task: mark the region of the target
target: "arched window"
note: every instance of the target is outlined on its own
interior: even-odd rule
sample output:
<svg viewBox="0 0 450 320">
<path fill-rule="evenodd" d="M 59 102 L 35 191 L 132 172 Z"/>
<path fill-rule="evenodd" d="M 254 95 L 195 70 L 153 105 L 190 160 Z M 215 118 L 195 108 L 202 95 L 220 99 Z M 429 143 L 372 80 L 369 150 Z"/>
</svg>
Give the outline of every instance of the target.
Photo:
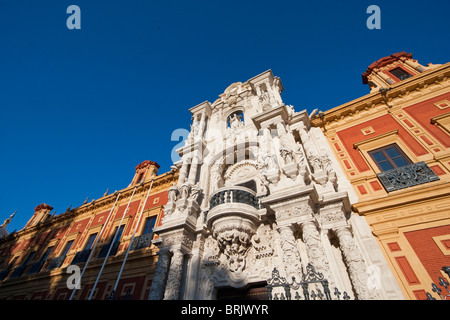
<svg viewBox="0 0 450 320">
<path fill-rule="evenodd" d="M 244 125 L 244 115 L 243 111 L 239 110 L 238 110 L 229 115 L 227 119 L 227 127 L 232 128 L 234 128 L 239 127 Z"/>
</svg>

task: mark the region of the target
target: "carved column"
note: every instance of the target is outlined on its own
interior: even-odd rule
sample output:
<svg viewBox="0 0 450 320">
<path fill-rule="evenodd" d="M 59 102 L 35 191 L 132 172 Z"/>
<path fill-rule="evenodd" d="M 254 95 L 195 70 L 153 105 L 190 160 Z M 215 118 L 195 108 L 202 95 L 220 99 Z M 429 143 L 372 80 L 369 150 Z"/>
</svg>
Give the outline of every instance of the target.
<svg viewBox="0 0 450 320">
<path fill-rule="evenodd" d="M 156 268 L 153 278 L 152 284 L 148 299 L 151 300 L 162 300 L 164 296 L 165 289 L 166 283 L 167 273 L 169 269 L 170 259 L 170 253 L 167 251 L 160 251 Z"/>
<path fill-rule="evenodd" d="M 307 248 L 307 254 L 310 262 L 315 268 L 316 272 L 321 272 L 324 276 L 329 282 L 330 287 L 334 286 L 334 280 L 333 282 L 330 276 L 331 274 L 329 267 L 328 262 L 322 246 L 319 232 L 316 225 L 313 221 L 308 221 L 301 224 L 302 235 L 302 239 L 305 244 Z"/>
<path fill-rule="evenodd" d="M 352 233 L 348 226 L 345 226 L 333 229 L 338 239 L 340 248 L 343 254 L 347 266 L 349 270 L 349 275 L 359 299 L 363 300 L 376 299 L 376 293 L 368 289 L 367 285 L 368 283 L 368 275 L 364 261 L 364 260 L 356 244 Z"/>
<path fill-rule="evenodd" d="M 195 184 L 196 180 L 198 167 L 199 163 L 198 158 L 196 153 L 195 153 L 192 159 L 191 165 L 189 173 L 188 182 L 191 184 Z"/>
<path fill-rule="evenodd" d="M 296 277 L 297 281 L 299 281 L 302 274 L 301 259 L 296 240 L 294 236 L 293 231 L 290 226 L 284 226 L 279 228 L 280 238 L 280 243 L 283 253 L 283 262 L 285 266 L 287 278 L 290 279 L 294 276 Z"/>
<path fill-rule="evenodd" d="M 180 186 L 184 183 L 184 179 L 185 181 L 187 175 L 187 171 L 189 163 L 188 159 L 183 159 L 182 167 L 181 168 L 179 174 L 178 185 Z"/>
<path fill-rule="evenodd" d="M 305 149 L 306 157 L 308 161 L 312 167 L 314 172 L 316 172 L 320 170 L 321 169 L 320 160 L 318 156 L 315 148 L 308 133 L 304 128 L 300 128 L 299 131 L 300 136 L 304 149 Z"/>
<path fill-rule="evenodd" d="M 205 125 L 205 121 L 206 115 L 204 111 L 201 116 L 199 128 L 199 137 L 202 138 L 204 133 Z"/>
<path fill-rule="evenodd" d="M 164 295 L 164 300 L 179 300 L 180 288 L 181 280 L 182 280 L 184 256 L 183 252 L 179 249 L 175 249 L 171 260 L 169 273 L 168 273 L 165 292 Z"/>
</svg>

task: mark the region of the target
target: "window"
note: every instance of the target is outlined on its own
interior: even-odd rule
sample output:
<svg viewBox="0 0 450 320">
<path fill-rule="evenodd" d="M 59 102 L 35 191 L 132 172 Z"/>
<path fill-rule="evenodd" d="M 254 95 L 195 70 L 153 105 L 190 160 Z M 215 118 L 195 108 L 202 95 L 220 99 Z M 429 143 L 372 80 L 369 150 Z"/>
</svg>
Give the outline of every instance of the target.
<svg viewBox="0 0 450 320">
<path fill-rule="evenodd" d="M 30 253 L 25 261 L 22 265 L 25 266 L 29 264 L 32 260 L 36 254 L 36 251 L 34 251 Z"/>
<path fill-rule="evenodd" d="M 412 77 L 412 75 L 407 72 L 403 69 L 399 67 L 396 68 L 389 71 L 392 75 L 393 75 L 400 80 L 404 80 L 410 77 Z"/>
<path fill-rule="evenodd" d="M 141 182 L 144 175 L 144 172 L 140 173 L 140 174 L 137 180 L 136 179 L 136 184 L 140 183 Z"/>
<path fill-rule="evenodd" d="M 381 171 L 385 171 L 397 168 L 408 165 L 412 163 L 410 159 L 406 156 L 396 144 L 392 144 L 369 152 L 369 154 L 376 163 Z"/>
<path fill-rule="evenodd" d="M 156 216 L 152 216 L 154 217 L 147 218 L 145 222 L 143 233 L 144 234 L 149 234 L 153 233 L 153 229 L 156 221 Z"/>
<path fill-rule="evenodd" d="M 125 225 L 121 225 L 120 227 L 116 227 L 115 235 L 116 234 L 118 235 L 114 237 L 116 237 L 114 243 L 116 243 L 120 242 L 121 236 L 123 232 L 124 228 Z"/>
<path fill-rule="evenodd" d="M 70 249 L 73 244 L 74 240 L 71 240 L 67 242 L 65 247 L 61 255 L 62 256 L 66 256 Z"/>
<path fill-rule="evenodd" d="M 102 247 L 98 256 L 100 258 L 106 257 L 108 254 L 108 256 L 112 256 L 116 254 L 120 244 L 120 241 L 125 225 L 121 225 L 120 227 L 116 227 L 113 236 L 112 240 L 115 242 L 111 241 L 111 242 L 104 245 Z"/>
<path fill-rule="evenodd" d="M 87 243 L 85 249 L 87 250 L 91 249 L 95 240 L 97 236 L 97 233 L 95 233 L 90 235 Z"/>
<path fill-rule="evenodd" d="M 49 247 L 43 256 L 41 260 L 41 261 L 45 261 L 48 257 L 52 251 L 54 247 Z"/>
</svg>

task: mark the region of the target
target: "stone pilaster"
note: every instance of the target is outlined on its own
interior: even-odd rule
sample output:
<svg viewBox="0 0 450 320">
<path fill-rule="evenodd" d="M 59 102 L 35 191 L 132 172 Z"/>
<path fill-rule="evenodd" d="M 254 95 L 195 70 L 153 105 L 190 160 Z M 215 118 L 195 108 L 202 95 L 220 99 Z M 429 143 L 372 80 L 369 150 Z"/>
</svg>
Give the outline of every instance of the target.
<svg viewBox="0 0 450 320">
<path fill-rule="evenodd" d="M 330 287 L 334 286 L 334 282 L 331 277 L 331 273 L 329 268 L 329 264 L 322 246 L 319 231 L 316 225 L 313 221 L 308 221 L 301 224 L 302 235 L 302 239 L 306 246 L 306 249 L 309 261 L 314 267 L 316 271 L 322 273 L 329 282 Z"/>
</svg>

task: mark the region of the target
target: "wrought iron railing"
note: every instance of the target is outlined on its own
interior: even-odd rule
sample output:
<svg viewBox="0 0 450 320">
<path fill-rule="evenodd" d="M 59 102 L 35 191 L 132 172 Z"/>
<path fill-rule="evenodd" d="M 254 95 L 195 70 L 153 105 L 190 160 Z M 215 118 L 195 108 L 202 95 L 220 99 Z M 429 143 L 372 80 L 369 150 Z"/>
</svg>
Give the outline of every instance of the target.
<svg viewBox="0 0 450 320">
<path fill-rule="evenodd" d="M 434 293 L 438 295 L 441 300 L 450 300 L 450 285 L 443 277 L 439 277 L 439 283 L 437 283 L 447 291 L 447 293 L 444 291 L 434 283 L 431 284 L 432 290 Z M 450 266 L 446 266 L 441 269 L 442 270 L 450 277 Z M 432 294 L 428 292 L 426 294 L 427 296 L 427 300 L 436 300 L 436 298 L 432 296 Z"/>
<path fill-rule="evenodd" d="M 394 191 L 430 182 L 435 181 L 440 179 L 428 166 L 424 161 L 389 170 L 382 172 L 377 175 L 380 181 L 388 193 L 389 192 Z"/>
<path fill-rule="evenodd" d="M 109 256 L 112 256 L 116 254 L 120 244 L 120 242 L 114 242 L 116 243 L 111 243 L 103 245 L 98 256 L 98 258 L 101 258 L 106 257 L 107 254 L 110 246 L 112 245 L 111 252 L 110 250 Z"/>
<path fill-rule="evenodd" d="M 53 269 L 61 267 L 66 257 L 66 255 L 62 255 L 62 256 L 57 257 L 53 259 L 52 260 L 49 264 L 47 268 L 49 270 L 53 270 Z"/>
<path fill-rule="evenodd" d="M 41 261 L 40 261 L 33 263 L 27 273 L 28 274 L 32 274 L 40 272 L 45 262 L 45 260 Z"/>
<path fill-rule="evenodd" d="M 79 263 L 86 262 L 88 258 L 91 251 L 91 249 L 85 249 L 81 251 L 79 251 L 77 252 L 74 257 L 72 261 L 72 265 L 73 264 Z"/>
<path fill-rule="evenodd" d="M 252 206 L 257 209 L 261 209 L 262 207 L 261 203 L 259 199 L 252 190 L 243 187 L 239 187 L 235 186 L 236 187 L 231 187 L 227 189 L 222 188 L 217 191 L 210 199 L 210 206 L 209 211 L 213 208 L 218 205 L 228 203 L 239 203 L 246 204 Z"/>
<path fill-rule="evenodd" d="M 11 279 L 15 278 L 20 277 L 28 266 L 29 265 L 21 265 L 23 266 L 16 267 L 11 274 L 9 278 Z"/>
<path fill-rule="evenodd" d="M 136 250 L 149 247 L 151 245 L 153 237 L 153 233 L 147 233 L 149 234 L 144 234 L 140 236 L 134 238 L 133 241 L 130 246 L 130 250 Z"/>
<path fill-rule="evenodd" d="M 309 263 L 306 268 L 306 272 L 299 283 L 293 276 L 291 284 L 285 278 L 280 275 L 279 271 L 275 268 L 273 269 L 271 278 L 267 280 L 267 287 L 266 285 L 269 300 L 332 300 L 331 292 L 329 291 L 328 280 L 324 278 L 323 274 L 316 271 L 312 264 Z M 341 293 L 336 286 L 333 292 L 337 300 L 340 300 Z M 342 297 L 345 301 L 351 299 L 345 290 Z M 273 290 L 277 288 L 281 288 L 277 293 Z M 311 284 L 316 290 L 310 288 Z"/>
<path fill-rule="evenodd" d="M 5 270 L 0 271 L 0 281 L 4 280 L 8 275 L 11 271 L 11 268 L 10 267 Z"/>
</svg>

